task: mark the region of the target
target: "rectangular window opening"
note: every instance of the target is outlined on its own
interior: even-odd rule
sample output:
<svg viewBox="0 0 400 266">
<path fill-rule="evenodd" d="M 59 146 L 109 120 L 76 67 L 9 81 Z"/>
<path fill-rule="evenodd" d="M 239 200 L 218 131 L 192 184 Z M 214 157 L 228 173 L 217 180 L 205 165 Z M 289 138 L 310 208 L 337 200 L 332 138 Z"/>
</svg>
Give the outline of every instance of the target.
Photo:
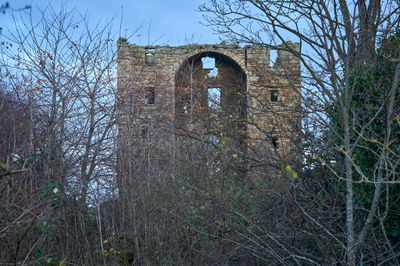
<svg viewBox="0 0 400 266">
<path fill-rule="evenodd" d="M 214 69 L 215 67 L 215 58 L 209 57 L 203 57 L 202 59 L 201 57 L 202 65 L 203 69 Z"/>
<path fill-rule="evenodd" d="M 145 90 L 145 105 L 151 105 L 155 103 L 155 91 L 153 87 L 147 87 Z"/>
<path fill-rule="evenodd" d="M 270 93 L 270 101 L 273 102 L 278 102 L 278 90 L 271 90 Z"/>
<path fill-rule="evenodd" d="M 221 107 L 221 88 L 208 88 L 208 107 L 214 109 L 220 109 Z"/>
<path fill-rule="evenodd" d="M 155 49 L 153 48 L 145 48 L 145 64 L 149 66 L 154 66 L 156 61 L 155 60 Z"/>
<path fill-rule="evenodd" d="M 141 130 L 141 138 L 146 141 L 147 140 L 148 140 L 149 135 L 149 131 L 147 127 L 143 127 Z"/>
</svg>

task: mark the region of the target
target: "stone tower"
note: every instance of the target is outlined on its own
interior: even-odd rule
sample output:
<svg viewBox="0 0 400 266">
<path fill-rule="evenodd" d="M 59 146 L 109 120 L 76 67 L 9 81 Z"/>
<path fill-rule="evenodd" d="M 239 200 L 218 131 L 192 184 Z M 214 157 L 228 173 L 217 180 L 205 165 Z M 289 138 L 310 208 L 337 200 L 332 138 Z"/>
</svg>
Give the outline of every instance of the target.
<svg viewBox="0 0 400 266">
<path fill-rule="evenodd" d="M 290 152 L 293 138 L 301 128 L 300 107 L 300 61 L 293 53 L 299 52 L 299 44 L 290 42 L 275 51 L 265 46 L 208 45 L 195 44 L 176 47 L 164 46 L 140 46 L 128 43 L 126 39 L 120 39 L 118 43 L 118 123 L 120 148 L 125 152 L 134 150 L 138 154 L 157 153 L 160 165 L 174 158 L 179 150 L 179 139 L 189 138 L 218 145 L 222 138 L 228 142 L 230 150 L 245 154 L 256 153 L 270 159 L 271 165 L 276 164 L 278 158 L 287 158 Z M 271 64 L 270 55 L 273 51 L 277 53 L 276 62 Z"/>
</svg>

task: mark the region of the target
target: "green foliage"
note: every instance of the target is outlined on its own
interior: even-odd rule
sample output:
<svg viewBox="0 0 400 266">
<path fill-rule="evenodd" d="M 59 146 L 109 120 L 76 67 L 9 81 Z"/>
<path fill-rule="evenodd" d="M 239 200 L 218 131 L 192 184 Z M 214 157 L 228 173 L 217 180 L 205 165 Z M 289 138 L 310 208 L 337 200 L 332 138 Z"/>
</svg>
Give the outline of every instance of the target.
<svg viewBox="0 0 400 266">
<path fill-rule="evenodd" d="M 392 86 L 396 63 L 393 59 L 396 55 L 400 42 L 400 30 L 387 39 L 381 40 L 374 64 L 364 65 L 354 68 L 351 73 L 350 88 L 354 91 L 350 107 L 350 114 L 357 118 L 353 127 L 351 143 L 355 143 L 358 138 L 357 145 L 354 149 L 352 161 L 354 172 L 354 181 L 374 180 L 381 159 L 379 155 L 387 149 L 389 157 L 392 152 L 397 153 L 400 147 L 400 124 L 395 121 L 390 128 L 391 135 L 389 145 L 384 145 L 384 139 L 389 131 L 387 127 L 388 108 L 387 104 Z M 398 243 L 400 239 L 398 232 L 400 222 L 396 214 L 400 209 L 398 202 L 400 198 L 400 186 L 393 184 L 386 184 L 387 198 L 383 199 L 378 213 L 384 213 L 388 205 L 390 211 L 384 222 L 386 233 L 393 243 Z M 361 228 L 368 214 L 362 209 L 370 209 L 376 186 L 367 182 L 354 184 L 354 201 L 356 209 L 356 215 L 355 226 Z M 341 135 L 342 121 L 338 112 L 333 107 L 330 111 L 330 117 L 336 131 Z M 386 179 L 395 178 L 389 176 L 394 172 L 400 173 L 400 166 L 393 164 L 390 171 L 386 172 Z M 397 90 L 394 116 L 399 116 L 400 92 Z M 339 148 L 338 161 L 343 162 L 345 156 L 343 150 Z M 339 138 L 333 138 L 333 142 L 340 147 L 344 144 Z M 362 128 L 368 125 L 365 131 L 361 134 Z M 388 201 L 386 206 L 384 199 Z M 397 161 L 396 156 L 393 160 Z"/>
<path fill-rule="evenodd" d="M 0 161 L 0 168 L 1 170 L 7 172 L 5 171 L 9 171 L 10 167 L 8 163 L 4 160 Z"/>
</svg>

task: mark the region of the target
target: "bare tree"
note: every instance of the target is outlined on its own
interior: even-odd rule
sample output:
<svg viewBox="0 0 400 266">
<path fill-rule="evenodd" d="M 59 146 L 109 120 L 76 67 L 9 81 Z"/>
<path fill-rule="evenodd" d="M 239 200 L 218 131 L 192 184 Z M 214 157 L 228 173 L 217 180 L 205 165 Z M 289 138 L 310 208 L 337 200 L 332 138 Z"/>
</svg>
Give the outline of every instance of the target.
<svg viewBox="0 0 400 266">
<path fill-rule="evenodd" d="M 390 79 L 390 86 L 381 88 L 384 100 L 380 101 L 373 115 L 366 119 L 361 119 L 362 114 L 366 111 L 365 106 L 357 106 L 358 88 L 355 84 L 362 78 L 355 72 L 361 67 L 375 64 L 377 60 L 377 44 L 379 40 L 386 39 L 395 32 L 399 25 L 399 6 L 397 1 L 303 1 L 213 0 L 199 8 L 205 13 L 208 24 L 218 33 L 235 43 L 249 43 L 273 46 L 288 39 L 301 42 L 302 52 L 297 52 L 288 45 L 284 48 L 298 57 L 302 63 L 302 73 L 303 91 L 297 92 L 303 97 L 304 109 L 311 114 L 311 118 L 317 122 L 313 136 L 321 136 L 328 130 L 335 141 L 331 142 L 332 148 L 341 153 L 338 160 L 343 157 L 343 165 L 338 165 L 319 156 L 314 158 L 322 161 L 331 171 L 332 177 L 339 180 L 345 184 L 345 225 L 341 239 L 335 237 L 325 224 L 319 224 L 318 217 L 313 217 L 303 209 L 307 217 L 346 251 L 346 263 L 353 265 L 364 260 L 366 247 L 364 243 L 375 222 L 380 219 L 378 214 L 379 204 L 385 199 L 382 195 L 382 185 L 390 183 L 399 183 L 397 163 L 400 154 L 393 150 L 396 145 L 396 133 L 393 126 L 396 122 L 398 95 L 400 68 L 398 42 L 391 55 L 385 54 L 393 64 L 394 74 L 386 77 Z M 368 176 L 356 158 L 362 145 L 361 140 L 372 141 L 379 144 L 373 159 L 376 163 L 372 176 Z M 367 214 L 360 218 L 355 199 L 356 183 L 369 183 L 374 192 L 368 209 L 361 210 Z M 371 137 L 371 125 L 378 120 L 382 120 L 379 138 Z M 333 110 L 339 121 L 334 127 L 328 109 Z M 388 256 L 393 256 L 394 262 L 396 256 L 391 253 L 389 248 Z M 386 261 L 387 257 L 378 260 Z M 368 93 L 360 97 L 368 97 Z"/>
<path fill-rule="evenodd" d="M 400 74 L 399 49 L 393 30 L 399 26 L 397 2 L 302 1 L 213 0 L 201 8 L 214 28 L 231 42 L 264 45 L 295 56 L 302 62 L 302 92 L 295 81 L 286 85 L 297 91 L 303 105 L 303 138 L 298 147 L 285 147 L 284 153 L 290 155 L 297 148 L 302 148 L 304 165 L 298 169 L 288 167 L 291 159 L 277 153 L 283 146 L 273 139 L 274 135 L 252 118 L 252 112 L 269 112 L 269 103 L 258 97 L 258 109 L 246 110 L 243 86 L 232 92 L 231 102 L 218 106 L 218 98 L 207 98 L 202 89 L 205 75 L 212 79 L 204 68 L 196 74 L 201 58 L 186 62 L 177 74 L 176 111 L 181 118 L 180 124 L 165 113 L 171 106 L 152 105 L 152 90 L 162 90 L 172 82 L 157 72 L 144 92 L 135 90 L 135 78 L 146 73 L 131 63 L 128 67 L 133 73 L 123 85 L 126 90 L 117 100 L 118 114 L 115 105 L 115 46 L 108 26 L 92 27 L 85 17 L 75 16 L 73 12 L 44 10 L 40 20 L 16 19 L 18 27 L 2 43 L 2 80 L 5 92 L 0 95 L 1 154 L 0 177 L 0 236 L 3 241 L 0 250 L 1 263 L 56 263 L 64 266 L 66 261 L 77 264 L 239 264 L 345 264 L 398 263 L 399 247 L 387 230 L 397 198 L 391 198 L 399 181 L 399 130 L 398 87 Z M 246 126 L 253 126 L 261 132 L 259 141 L 272 148 L 263 153 L 247 144 L 243 131 Z M 278 178 L 266 168 L 274 151 L 283 174 Z M 117 117 L 125 122 L 119 125 L 117 179 L 114 169 L 116 163 L 114 122 Z M 286 38 L 301 42 L 302 50 L 298 52 Z M 365 84 L 379 72 L 384 78 Z M 288 69 L 290 62 L 280 61 L 281 69 Z M 235 122 L 232 128 L 224 127 L 229 119 Z M 290 119 L 281 114 L 276 112 L 277 118 Z M 366 164 L 362 159 L 368 158 L 372 163 Z M 192 82 L 197 74 L 199 83 Z"/>
<path fill-rule="evenodd" d="M 41 17 L 37 21 L 32 17 L 15 17 L 16 29 L 6 33 L 2 48 L 2 66 L 3 80 L 9 91 L 22 101 L 16 103 L 21 106 L 28 122 L 24 124 L 26 136 L 17 135 L 14 144 L 18 146 L 22 140 L 26 141 L 28 146 L 23 153 L 17 149 L 10 150 L 22 159 L 41 157 L 41 167 L 39 172 L 41 183 L 37 182 L 31 188 L 17 187 L 11 182 L 9 188 L 38 194 L 38 202 L 32 201 L 32 204 L 39 204 L 43 196 L 50 197 L 48 212 L 36 213 L 21 211 L 25 215 L 31 215 L 32 227 L 39 220 L 47 224 L 46 230 L 55 243 L 64 237 L 68 239 L 52 245 L 45 241 L 44 233 L 31 248 L 45 250 L 50 254 L 54 251 L 60 260 L 73 254 L 84 264 L 88 264 L 92 247 L 89 241 L 98 233 L 91 227 L 86 226 L 91 219 L 91 207 L 97 205 L 115 189 L 114 183 L 115 156 L 114 152 L 115 90 L 116 85 L 115 72 L 115 43 L 112 37 L 110 24 L 101 23 L 92 27 L 87 18 L 62 8 L 58 13 L 50 7 L 41 11 Z M 15 263 L 32 261 L 33 250 L 19 248 L 19 252 L 15 250 Z M 81 243 L 81 248 L 71 249 L 61 249 L 62 244 L 67 248 L 72 242 Z M 26 170 L 22 177 L 32 182 L 36 177 Z M 5 156 L 11 159 L 9 151 L 5 149 Z M 70 227 L 70 223 L 77 223 L 76 227 Z M 10 224 L 5 223 L 4 228 L 9 228 Z M 54 230 L 58 226 L 65 230 Z M 29 246 L 33 243 L 28 241 L 25 245 Z M 61 214 L 55 215 L 56 210 Z M 10 140 L 6 143 L 12 145 Z"/>
</svg>

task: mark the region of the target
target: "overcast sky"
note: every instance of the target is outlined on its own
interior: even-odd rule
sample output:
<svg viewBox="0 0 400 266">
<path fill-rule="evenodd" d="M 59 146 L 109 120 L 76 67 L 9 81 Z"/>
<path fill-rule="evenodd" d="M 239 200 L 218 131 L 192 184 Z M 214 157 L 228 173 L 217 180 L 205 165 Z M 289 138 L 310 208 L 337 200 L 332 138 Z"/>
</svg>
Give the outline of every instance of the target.
<svg viewBox="0 0 400 266">
<path fill-rule="evenodd" d="M 76 8 L 80 13 L 89 15 L 92 22 L 94 23 L 101 19 L 106 20 L 110 20 L 114 18 L 115 34 L 118 35 L 121 18 L 122 9 L 123 11 L 122 36 L 132 34 L 138 27 L 142 25 L 141 29 L 128 41 L 144 45 L 149 44 L 158 44 L 181 45 L 189 43 L 219 43 L 220 41 L 216 35 L 212 33 L 212 30 L 200 24 L 203 15 L 197 11 L 198 7 L 206 0 L 71 0 L 67 1 L 53 0 L 9 0 L 11 7 L 15 9 L 22 7 L 28 4 L 32 6 L 34 14 L 38 7 L 42 9 L 50 4 L 57 10 L 62 2 L 69 8 Z M 5 14 L 0 21 L 3 28 L 6 28 L 11 22 L 11 14 Z"/>
</svg>

